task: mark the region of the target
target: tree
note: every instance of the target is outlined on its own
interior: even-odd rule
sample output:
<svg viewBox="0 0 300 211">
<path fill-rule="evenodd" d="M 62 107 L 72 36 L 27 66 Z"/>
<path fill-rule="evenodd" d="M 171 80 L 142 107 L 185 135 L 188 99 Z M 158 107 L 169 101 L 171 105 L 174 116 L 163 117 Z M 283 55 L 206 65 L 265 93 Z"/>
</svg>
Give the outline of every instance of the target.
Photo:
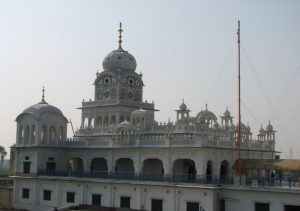
<svg viewBox="0 0 300 211">
<path fill-rule="evenodd" d="M 0 154 L 1 164 L 3 164 L 4 159 L 7 154 L 7 152 L 6 152 L 4 147 L 2 146 L 0 146 Z"/>
</svg>

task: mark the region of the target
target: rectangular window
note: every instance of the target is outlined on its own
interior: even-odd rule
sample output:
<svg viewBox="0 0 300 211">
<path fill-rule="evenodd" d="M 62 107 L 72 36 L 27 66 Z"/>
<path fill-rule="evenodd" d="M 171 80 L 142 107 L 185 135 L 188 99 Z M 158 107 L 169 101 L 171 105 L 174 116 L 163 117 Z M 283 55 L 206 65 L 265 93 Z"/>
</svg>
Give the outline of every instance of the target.
<svg viewBox="0 0 300 211">
<path fill-rule="evenodd" d="M 187 211 L 199 211 L 199 203 L 197 202 L 187 202 L 186 206 L 187 204 Z"/>
<path fill-rule="evenodd" d="M 74 203 L 75 201 L 75 192 L 67 192 L 66 202 L 69 203 Z"/>
<path fill-rule="evenodd" d="M 27 199 L 29 199 L 30 191 L 31 190 L 27 188 L 23 188 L 22 191 L 22 198 Z"/>
<path fill-rule="evenodd" d="M 123 208 L 130 208 L 130 197 L 120 197 L 120 207 Z"/>
<path fill-rule="evenodd" d="M 299 211 L 300 209 L 300 205 L 285 205 L 284 207 L 284 211 Z"/>
<path fill-rule="evenodd" d="M 50 201 L 51 201 L 51 191 L 49 190 L 44 190 L 43 195 L 43 200 Z"/>
<path fill-rule="evenodd" d="M 30 162 L 23 162 L 23 173 L 26 174 L 30 173 Z"/>
<path fill-rule="evenodd" d="M 269 203 L 257 202 L 255 204 L 255 211 L 270 211 L 269 207 Z"/>
<path fill-rule="evenodd" d="M 92 194 L 92 205 L 101 205 L 101 195 L 99 194 Z"/>
<path fill-rule="evenodd" d="M 151 204 L 151 211 L 162 211 L 163 209 L 163 201 L 159 199 L 152 199 Z"/>
</svg>

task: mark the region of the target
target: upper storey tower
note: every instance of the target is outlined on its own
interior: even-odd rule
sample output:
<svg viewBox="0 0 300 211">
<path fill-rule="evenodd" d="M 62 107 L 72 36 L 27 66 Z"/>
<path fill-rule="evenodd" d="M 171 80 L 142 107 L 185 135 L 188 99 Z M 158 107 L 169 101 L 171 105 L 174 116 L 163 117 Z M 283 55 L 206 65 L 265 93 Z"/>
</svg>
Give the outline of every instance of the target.
<svg viewBox="0 0 300 211">
<path fill-rule="evenodd" d="M 149 111 L 154 116 L 154 103 L 143 102 L 143 88 L 144 84 L 142 78 L 142 74 L 136 73 L 136 67 L 137 65 L 135 57 L 127 51 L 122 48 L 122 24 L 120 23 L 119 31 L 118 48 L 112 51 L 104 58 L 102 63 L 103 71 L 97 74 L 94 83 L 94 100 L 86 101 L 88 102 L 82 101 L 82 116 L 81 129 L 90 128 L 101 128 L 118 124 L 126 120 L 130 122 L 130 117 L 132 112 L 139 109 L 144 109 Z"/>
<path fill-rule="evenodd" d="M 119 35 L 119 44 L 118 49 L 111 51 L 104 59 L 102 63 L 103 69 L 102 73 L 98 73 L 96 79 L 94 83 L 95 87 L 95 101 L 107 101 L 116 102 L 120 101 L 135 102 L 142 103 L 143 86 L 142 75 L 135 72 L 137 64 L 135 59 L 133 55 L 126 51 L 122 48 L 122 32 L 123 32 L 121 23 L 120 22 Z"/>
</svg>

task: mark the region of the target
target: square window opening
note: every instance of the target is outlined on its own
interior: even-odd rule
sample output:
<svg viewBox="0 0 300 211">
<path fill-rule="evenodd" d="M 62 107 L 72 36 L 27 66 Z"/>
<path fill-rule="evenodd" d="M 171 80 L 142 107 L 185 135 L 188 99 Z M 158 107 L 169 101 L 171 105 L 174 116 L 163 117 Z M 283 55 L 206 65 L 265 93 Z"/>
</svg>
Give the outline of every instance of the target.
<svg viewBox="0 0 300 211">
<path fill-rule="evenodd" d="M 75 201 L 75 192 L 67 192 L 66 195 L 66 202 L 69 203 L 74 203 Z"/>
</svg>

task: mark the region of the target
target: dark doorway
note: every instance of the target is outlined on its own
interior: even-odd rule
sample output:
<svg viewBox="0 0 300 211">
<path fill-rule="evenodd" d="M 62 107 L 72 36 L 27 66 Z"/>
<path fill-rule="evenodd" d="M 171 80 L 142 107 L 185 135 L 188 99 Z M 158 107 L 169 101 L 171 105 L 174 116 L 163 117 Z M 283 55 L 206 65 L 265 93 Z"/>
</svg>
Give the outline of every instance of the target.
<svg viewBox="0 0 300 211">
<path fill-rule="evenodd" d="M 23 162 L 23 173 L 25 174 L 29 174 L 30 172 L 30 162 Z"/>
<path fill-rule="evenodd" d="M 208 161 L 207 163 L 206 172 L 206 183 L 211 183 L 212 181 L 212 161 Z"/>
<path fill-rule="evenodd" d="M 47 162 L 46 165 L 46 170 L 47 174 L 54 174 L 55 173 L 56 163 L 54 162 Z"/>
</svg>

